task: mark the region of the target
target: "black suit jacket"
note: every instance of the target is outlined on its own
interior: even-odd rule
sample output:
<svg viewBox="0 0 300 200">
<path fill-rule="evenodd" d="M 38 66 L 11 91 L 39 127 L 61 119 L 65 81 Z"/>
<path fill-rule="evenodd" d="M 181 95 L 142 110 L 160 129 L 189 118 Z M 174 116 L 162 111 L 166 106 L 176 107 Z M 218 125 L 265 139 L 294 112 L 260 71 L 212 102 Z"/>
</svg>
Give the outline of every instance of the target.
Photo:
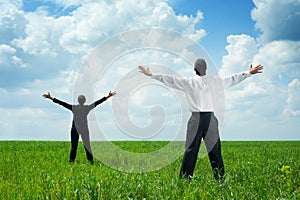
<svg viewBox="0 0 300 200">
<path fill-rule="evenodd" d="M 87 116 L 91 110 L 106 100 L 108 99 L 105 97 L 102 98 L 89 105 L 72 105 L 55 98 L 54 97 L 53 102 L 58 104 L 72 111 L 73 115 L 73 117 L 72 128 L 76 128 L 79 134 L 87 132 L 88 134 L 88 129 Z"/>
</svg>

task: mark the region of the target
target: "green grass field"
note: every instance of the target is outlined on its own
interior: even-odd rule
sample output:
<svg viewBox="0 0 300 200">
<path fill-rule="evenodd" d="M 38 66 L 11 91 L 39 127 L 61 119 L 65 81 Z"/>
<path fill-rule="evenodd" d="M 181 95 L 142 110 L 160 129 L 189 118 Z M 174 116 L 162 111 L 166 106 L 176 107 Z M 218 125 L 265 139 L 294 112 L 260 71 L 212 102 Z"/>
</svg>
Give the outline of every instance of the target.
<svg viewBox="0 0 300 200">
<path fill-rule="evenodd" d="M 0 141 L 0 156 L 0 199 L 105 199 L 252 199 L 300 199 L 300 141 L 288 142 L 222 142 L 223 155 L 226 173 L 225 182 L 219 183 L 213 179 L 208 157 L 199 158 L 196 167 L 194 180 L 190 182 L 178 178 L 181 161 L 181 157 L 168 166 L 156 171 L 145 173 L 128 173 L 114 170 L 97 161 L 92 165 L 86 160 L 83 145 L 79 144 L 76 163 L 70 165 L 68 161 L 70 142 L 44 142 L 22 141 Z M 119 147 L 133 152 L 150 152 L 158 149 L 167 142 L 115 142 Z"/>
</svg>

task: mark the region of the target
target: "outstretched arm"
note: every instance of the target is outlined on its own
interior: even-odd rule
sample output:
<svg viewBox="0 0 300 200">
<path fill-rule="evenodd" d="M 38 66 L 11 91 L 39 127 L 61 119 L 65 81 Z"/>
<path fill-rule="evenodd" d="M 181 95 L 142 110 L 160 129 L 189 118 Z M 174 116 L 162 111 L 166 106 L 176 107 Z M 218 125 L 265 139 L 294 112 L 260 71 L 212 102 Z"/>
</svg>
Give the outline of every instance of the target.
<svg viewBox="0 0 300 200">
<path fill-rule="evenodd" d="M 52 97 L 50 93 L 48 91 L 48 93 L 41 95 L 45 98 L 47 98 L 52 100 L 53 102 L 63 106 L 64 107 L 70 110 L 72 110 L 72 105 L 71 105 L 67 103 Z"/>
<path fill-rule="evenodd" d="M 141 71 L 140 72 L 147 76 L 151 76 L 152 78 L 157 80 L 165 84 L 166 86 L 171 87 L 175 89 L 184 90 L 184 88 L 187 84 L 188 79 L 181 77 L 177 77 L 169 75 L 153 75 L 149 69 L 149 68 L 146 69 L 145 67 L 141 66 L 140 66 L 137 68 Z"/>
<path fill-rule="evenodd" d="M 262 73 L 263 66 L 259 65 L 253 68 L 251 63 L 249 71 L 241 73 L 234 74 L 226 77 L 224 78 L 222 78 L 223 86 L 226 88 L 228 88 L 237 84 L 241 82 L 252 75 L 260 73 Z"/>
<path fill-rule="evenodd" d="M 91 109 L 97 106 L 108 99 L 109 98 L 117 94 L 115 93 L 117 92 L 112 92 L 110 91 L 108 95 L 98 100 L 92 104 L 90 105 Z"/>
</svg>

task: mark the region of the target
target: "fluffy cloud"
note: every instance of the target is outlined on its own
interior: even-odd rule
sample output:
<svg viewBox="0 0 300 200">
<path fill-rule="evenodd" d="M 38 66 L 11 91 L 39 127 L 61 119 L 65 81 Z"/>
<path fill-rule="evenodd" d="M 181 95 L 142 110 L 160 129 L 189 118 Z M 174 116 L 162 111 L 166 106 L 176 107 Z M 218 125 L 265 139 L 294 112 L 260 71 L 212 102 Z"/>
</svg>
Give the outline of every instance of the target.
<svg viewBox="0 0 300 200">
<path fill-rule="evenodd" d="M 72 53 L 85 52 L 95 47 L 95 45 L 108 38 L 123 31 L 127 31 L 132 29 L 148 27 L 160 27 L 175 30 L 192 37 L 193 39 L 198 40 L 205 36 L 205 31 L 202 29 L 196 29 L 195 26 L 202 18 L 202 13 L 199 11 L 197 17 L 177 16 L 171 7 L 166 2 L 148 1 L 118 1 L 109 4 L 105 2 L 97 3 L 91 3 L 83 5 L 72 13 L 72 20 L 69 25 L 64 31 L 63 35 L 60 39 L 61 45 L 68 51 Z M 111 22 L 114 22 L 120 25 L 112 26 Z"/>
<path fill-rule="evenodd" d="M 56 42 L 61 34 L 62 33 L 58 31 L 57 26 L 51 27 L 52 23 L 55 19 L 40 13 L 40 11 L 36 13 L 27 13 L 22 10 L 22 1 L 1 1 L 0 18 L 0 53 L 1 61 L 0 70 L 1 76 L 0 83 L 0 87 L 7 89 L 16 89 L 25 85 L 30 82 L 44 78 L 56 76 L 60 70 L 67 70 L 76 58 L 71 55 L 66 53 Z M 76 62 L 80 62 L 79 58 Z"/>
<path fill-rule="evenodd" d="M 42 98 L 43 93 L 50 91 L 53 96 L 58 97 L 68 102 L 72 103 L 72 86 L 76 72 L 66 71 L 60 73 L 57 77 L 48 79 L 38 80 L 25 84 L 21 87 L 7 90 L 2 88 L 0 91 L 1 102 L 0 103 L 0 110 L 2 114 L 0 117 L 0 125 L 3 129 L 0 133 L 0 139 L 23 140 L 69 140 L 69 132 L 68 127 L 70 127 L 71 119 L 71 113 L 64 109 L 51 104 L 53 103 L 47 99 Z"/>
<path fill-rule="evenodd" d="M 291 41 L 275 41 L 270 43 L 269 43 L 260 48 L 258 52 L 253 59 L 253 62 L 258 63 L 262 63 L 266 66 L 265 70 L 265 74 L 270 82 L 271 80 L 273 85 L 278 83 L 287 86 L 286 81 L 290 81 L 291 79 L 300 77 L 300 41 L 295 42 Z"/>
<path fill-rule="evenodd" d="M 72 0 L 63 1 L 59 0 L 49 0 L 28 6 L 21 0 L 13 1 L 5 0 L 0 2 L 0 93 L 1 101 L 0 106 L 2 110 L 1 126 L 10 132 L 16 134 L 8 137 L 0 134 L 0 138 L 17 138 L 20 130 L 30 129 L 30 121 L 37 122 L 31 126 L 37 126 L 36 131 L 31 131 L 35 138 L 43 138 L 37 135 L 43 128 L 40 122 L 48 114 L 57 117 L 61 116 L 62 127 L 68 127 L 70 113 L 62 113 L 55 106 L 49 107 L 49 103 L 41 98 L 41 94 L 48 91 L 54 91 L 53 95 L 71 103 L 74 86 L 80 66 L 94 48 L 100 43 L 115 35 L 129 30 L 148 27 L 158 27 L 175 30 L 197 41 L 205 36 L 205 29 L 198 29 L 198 23 L 203 19 L 203 15 L 200 11 L 194 16 L 179 15 L 174 12 L 173 8 L 169 6 L 167 1 L 142 1 L 132 0 L 124 1 L 120 0 L 116 1 Z M 110 85 L 104 83 L 95 98 L 104 95 L 109 89 L 113 89 Z M 49 116 L 45 126 L 56 127 L 57 120 Z M 129 70 L 119 68 L 115 71 L 121 75 Z M 181 45 L 177 40 L 174 44 Z M 110 118 L 105 115 L 104 119 Z M 59 132 L 67 130 L 56 130 Z M 14 121 L 20 123 L 10 123 Z M 25 128 L 20 128 L 17 124 Z"/>
<path fill-rule="evenodd" d="M 94 2 L 94 0 L 45 0 L 45 2 L 50 2 L 56 5 L 59 5 L 64 7 L 65 8 L 74 7 L 78 7 L 85 4 L 92 2 Z"/>
<path fill-rule="evenodd" d="M 223 57 L 222 67 L 220 71 L 221 75 L 242 71 L 247 69 L 247 65 L 251 63 L 255 65 L 262 64 L 264 69 L 262 74 L 253 76 L 239 85 L 232 88 L 227 91 L 227 119 L 228 126 L 225 125 L 225 135 L 229 138 L 241 138 L 237 133 L 246 126 L 253 125 L 258 129 L 262 129 L 261 133 L 258 132 L 252 133 L 250 128 L 248 133 L 254 136 L 247 139 L 256 139 L 260 138 L 279 139 L 275 135 L 287 130 L 289 135 L 296 137 L 298 119 L 300 106 L 299 101 L 300 53 L 300 45 L 299 30 L 294 28 L 299 21 L 299 1 L 259 0 L 254 0 L 256 7 L 252 11 L 252 17 L 256 22 L 256 27 L 262 30 L 262 35 L 257 39 L 247 35 L 231 35 L 227 37 L 228 46 L 226 48 L 228 54 Z M 270 132 L 263 132 L 268 129 Z M 247 130 L 243 131 L 247 134 Z M 271 125 L 276 123 L 276 126 Z"/>
<path fill-rule="evenodd" d="M 10 140 L 69 140 L 69 132 L 68 127 L 70 127 L 70 120 L 71 114 L 66 112 L 67 113 L 58 113 L 54 110 L 42 108 L 26 107 L 20 108 L 0 108 L 2 114 L 0 117 L 0 124 L 3 130 L 6 130 L 0 132 L 0 137 L 2 141 L 3 139 Z M 18 122 L 18 126 L 16 123 L 12 123 L 13 119 L 13 122 Z M 45 127 L 49 127 L 46 130 Z M 55 129 L 50 129 L 55 127 Z"/>
<path fill-rule="evenodd" d="M 225 47 L 226 51 L 227 49 L 228 54 L 223 57 L 222 66 L 220 70 L 220 74 L 223 75 L 228 75 L 234 73 L 238 71 L 246 71 L 249 64 L 253 58 L 253 57 L 257 52 L 258 51 L 257 44 L 256 40 L 252 37 L 244 34 L 240 35 L 231 35 L 227 37 L 227 42 L 230 44 Z"/>
<path fill-rule="evenodd" d="M 16 38 L 11 41 L 11 44 L 18 48 L 22 49 L 24 52 L 29 54 L 30 55 L 50 55 L 48 56 L 53 57 L 57 56 L 55 51 L 51 51 L 51 46 L 52 44 L 54 48 L 55 47 L 49 37 L 51 28 L 47 25 L 52 24 L 48 22 L 52 19 L 48 19 L 46 18 L 48 17 L 29 13 L 31 14 L 26 14 L 26 19 L 28 20 L 25 31 L 26 31 L 26 36 L 24 37 L 20 37 Z"/>
<path fill-rule="evenodd" d="M 5 44 L 7 44 L 15 38 L 21 37 L 25 36 L 25 30 L 27 22 L 27 21 L 25 17 L 25 13 L 19 10 L 15 7 L 12 7 L 5 11 L 1 10 L 0 27 L 0 35 L 1 35 L 0 39 L 0 43 Z"/>
<path fill-rule="evenodd" d="M 288 85 L 288 95 L 286 108 L 285 112 L 288 114 L 292 114 L 291 115 L 296 117 L 297 115 L 299 118 L 300 114 L 300 103 L 299 105 L 300 99 L 299 93 L 300 89 L 300 83 L 299 79 L 293 79 Z"/>
<path fill-rule="evenodd" d="M 12 63 L 12 55 L 14 55 L 16 51 L 16 49 L 15 49 L 10 46 L 3 44 L 1 45 L 0 46 L 0 66 L 2 67 L 6 67 L 11 61 Z"/>
<path fill-rule="evenodd" d="M 23 6 L 21 5 L 23 5 L 22 0 L 13 0 L 15 1 L 9 0 L 2 0 L 0 3 L 1 8 L 0 12 L 1 16 L 5 13 L 7 13 L 9 11 L 19 9 Z"/>
<path fill-rule="evenodd" d="M 8 137 L 1 132 L 0 138 L 18 139 L 26 130 L 31 132 L 32 136 L 26 135 L 22 139 L 52 139 L 52 134 L 51 126 L 55 128 L 57 134 L 53 136 L 59 139 L 69 139 L 66 128 L 70 125 L 71 114 L 51 105 L 40 97 L 43 92 L 54 91 L 53 95 L 71 103 L 73 88 L 81 63 L 98 44 L 119 33 L 133 29 L 148 27 L 158 27 L 170 29 L 177 31 L 196 41 L 200 41 L 206 34 L 204 29 L 197 28 L 203 17 L 203 13 L 199 11 L 195 16 L 177 15 L 167 1 L 150 0 L 142 1 L 132 0 L 122 1 L 66 0 L 47 0 L 38 7 L 32 8 L 27 13 L 21 0 L 12 1 L 8 0 L 1 0 L 0 5 L 0 95 L 1 101 L 0 105 L 1 115 L 0 123 L 6 132 L 13 133 Z M 298 130 L 295 121 L 299 115 L 299 65 L 300 46 L 299 41 L 299 31 L 297 27 L 299 20 L 299 1 L 293 0 L 284 1 L 276 0 L 253 0 L 256 7 L 250 14 L 256 23 L 256 27 L 262 31 L 261 38 L 255 38 L 245 34 L 228 36 L 227 54 L 223 59 L 223 63 L 220 73 L 224 75 L 247 70 L 250 63 L 265 65 L 264 73 L 250 78 L 243 83 L 230 89 L 227 94 L 227 121 L 234 130 L 224 132 L 224 138 L 232 138 L 226 133 L 238 132 L 251 124 L 255 124 L 260 131 L 268 128 L 274 133 L 282 131 L 287 126 Z M 132 59 L 137 62 L 144 63 L 142 59 L 128 58 L 126 66 L 117 69 L 114 75 L 104 77 L 95 98 L 100 97 L 115 86 L 112 81 L 132 70 Z M 144 115 L 148 114 L 149 108 L 144 106 L 147 98 L 160 101 L 155 95 L 146 95 L 138 92 L 132 99 L 131 113 L 137 122 L 141 124 L 145 123 L 145 117 L 137 115 L 140 111 L 135 109 L 145 109 Z M 102 106 L 99 118 L 108 133 L 119 131 L 112 122 L 105 120 L 113 118 L 110 103 Z M 178 125 L 178 114 L 172 112 L 177 105 L 169 104 L 172 118 L 165 123 Z M 187 74 L 192 71 L 182 68 L 177 68 L 181 74 Z M 169 101 L 168 94 L 162 97 L 164 107 Z M 172 57 L 176 64 L 182 65 L 185 61 Z M 249 139 L 262 138 L 258 133 Z M 177 132 L 170 126 L 167 133 Z M 45 130 L 45 137 L 39 135 L 40 131 Z M 280 127 L 272 128 L 273 123 L 280 124 Z M 156 57 L 152 55 L 147 57 L 148 61 Z M 174 41 L 173 45 L 180 46 L 180 42 Z M 44 127 L 50 127 L 48 133 Z M 236 138 L 245 138 L 238 134 Z M 165 55 L 159 51 L 160 57 Z M 144 102 L 137 106 L 138 101 Z M 267 134 L 266 139 L 272 137 Z M 182 53 L 188 56 L 189 52 Z M 225 124 L 225 129 L 229 129 Z"/>
<path fill-rule="evenodd" d="M 263 32 L 261 37 L 262 41 L 267 42 L 277 40 L 285 40 L 300 41 L 300 29 L 298 28 L 300 19 L 300 0 L 284 0 L 286 1 L 278 0 L 252 0 L 257 8 L 253 9 L 251 14 L 252 18 L 256 23 L 255 27 Z"/>
<path fill-rule="evenodd" d="M 300 104 L 299 103 L 299 78 L 300 62 L 299 58 L 300 52 L 300 43 L 289 41 L 274 41 L 263 46 L 256 44 L 254 46 L 258 46 L 256 53 L 248 55 L 247 52 L 253 50 L 253 45 L 249 45 L 248 41 L 248 37 L 228 36 L 239 38 L 238 42 L 234 40 L 228 40 L 234 43 L 229 43 L 226 49 L 229 50 L 235 46 L 235 51 L 228 51 L 228 55 L 224 56 L 221 72 L 228 72 L 233 73 L 246 70 L 248 64 L 253 63 L 254 65 L 261 64 L 265 66 L 262 74 L 252 76 L 239 85 L 233 87 L 226 91 L 227 121 L 224 132 L 224 137 L 233 139 L 236 138 L 243 138 L 243 136 L 236 134 L 242 129 L 250 124 L 255 124 L 256 129 L 262 130 L 260 135 L 259 132 L 251 133 L 251 129 L 248 130 L 249 134 L 253 134 L 253 138 L 244 138 L 247 139 L 278 139 L 276 135 L 285 130 L 288 125 L 288 131 L 290 136 L 297 132 L 297 128 L 294 124 L 299 120 L 299 111 Z M 237 59 L 242 63 L 244 59 L 250 59 L 246 65 L 241 70 L 241 65 L 236 62 Z M 243 131 L 247 136 L 247 130 Z M 267 129 L 270 132 L 263 132 Z M 271 126 L 271 124 L 276 124 L 276 126 Z M 293 138 L 297 137 L 294 134 Z M 238 58 L 244 58 L 241 60 Z"/>
<path fill-rule="evenodd" d="M 5 64 L 6 70 L 3 70 L 4 66 L 0 66 L 1 74 L 5 75 L 1 83 L 0 87 L 17 87 L 25 82 L 34 81 L 37 74 L 43 78 L 57 75 L 60 70 L 72 70 L 79 67 L 82 62 L 82 58 L 89 54 L 96 45 L 116 34 L 133 29 L 148 27 L 160 27 L 179 31 L 195 40 L 199 40 L 206 35 L 204 30 L 195 28 L 199 21 L 203 19 L 203 14 L 199 11 L 195 17 L 189 16 L 176 15 L 173 9 L 166 2 L 156 1 L 138 1 L 134 0 L 126 1 L 115 1 L 111 2 L 103 1 L 60 1 L 55 0 L 46 2 L 54 3 L 57 6 L 62 6 L 64 10 L 70 7 L 74 8 L 71 12 L 61 16 L 52 16 L 47 4 L 35 8 L 34 12 L 27 12 L 21 9 L 23 6 L 22 1 L 1 1 L 0 34 L 1 56 L 8 57 L 2 60 Z M 4 50 L 8 46 L 16 52 Z M 16 75 L 17 79 L 9 79 L 5 77 L 11 77 Z M 18 69 L 18 67 L 27 67 L 27 69 Z"/>
</svg>

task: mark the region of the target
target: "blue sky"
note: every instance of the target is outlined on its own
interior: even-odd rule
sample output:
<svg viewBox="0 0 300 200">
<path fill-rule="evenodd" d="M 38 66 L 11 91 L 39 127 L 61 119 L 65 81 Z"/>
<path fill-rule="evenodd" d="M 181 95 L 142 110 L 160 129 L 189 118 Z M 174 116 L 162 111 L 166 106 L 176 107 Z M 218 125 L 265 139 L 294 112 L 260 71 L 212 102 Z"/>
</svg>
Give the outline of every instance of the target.
<svg viewBox="0 0 300 200">
<path fill-rule="evenodd" d="M 98 45 L 121 33 L 142 28 L 157 27 L 176 31 L 200 45 L 209 55 L 221 76 L 247 70 L 251 62 L 255 65 L 261 64 L 265 66 L 264 73 L 250 78 L 239 85 L 226 91 L 226 113 L 221 126 L 221 139 L 226 140 L 299 140 L 300 118 L 300 31 L 295 28 L 300 19 L 300 4 L 298 0 L 285 1 L 277 0 L 247 0 L 243 1 L 231 0 L 226 1 L 216 0 L 193 0 L 188 2 L 181 0 L 152 1 L 124 0 L 115 1 L 77 0 L 29 0 L 5 0 L 0 3 L 0 106 L 1 111 L 0 122 L 0 140 L 69 140 L 69 131 L 72 117 L 69 112 L 40 97 L 43 93 L 49 91 L 56 97 L 71 103 L 73 100 L 76 81 L 84 63 Z M 155 85 L 153 90 L 163 95 L 158 95 L 146 87 L 129 94 L 128 110 L 130 119 L 140 127 L 151 123 L 150 111 L 153 106 L 160 105 L 165 111 L 167 118 L 162 118 L 160 113 L 154 113 L 152 121 L 158 124 L 164 120 L 164 126 L 153 139 L 171 140 L 175 137 L 172 133 L 178 131 L 181 124 L 186 124 L 189 113 L 186 107 L 178 106 L 178 97 L 183 98 L 177 92 Z M 172 65 L 181 75 L 190 76 L 193 72 L 188 64 L 173 55 L 161 54 L 157 52 L 135 52 L 111 63 L 114 70 L 108 69 L 98 83 L 97 90 L 92 98 L 100 98 L 120 83 L 120 79 L 140 64 L 147 64 L 146 61 L 160 62 L 165 65 Z M 117 123 L 112 106 L 114 102 L 110 99 L 98 108 L 90 120 L 92 124 L 98 124 L 110 140 L 134 139 L 124 133 Z M 181 138 L 184 139 L 185 131 L 181 130 Z M 119 101 L 124 96 L 114 97 Z M 91 125 L 91 132 L 95 132 L 93 126 Z M 118 113 L 123 116 L 127 113 Z"/>
<path fill-rule="evenodd" d="M 228 35 L 237 34 L 247 34 L 256 37 L 259 35 L 260 31 L 254 28 L 254 22 L 251 18 L 251 14 L 250 12 L 254 6 L 253 2 L 249 0 L 245 1 L 229 0 L 230 1 L 214 0 L 210 1 L 204 0 L 193 0 L 188 3 L 182 0 L 177 0 L 179 1 L 174 1 L 174 9 L 176 13 L 181 14 L 192 15 L 200 9 L 204 15 L 204 19 L 200 22 L 198 26 L 206 27 L 205 28 L 207 34 L 208 35 L 201 40 L 201 44 L 208 52 L 216 63 L 217 66 L 221 67 L 221 60 L 222 56 L 226 54 L 225 47 L 227 43 L 226 39 Z"/>
</svg>

